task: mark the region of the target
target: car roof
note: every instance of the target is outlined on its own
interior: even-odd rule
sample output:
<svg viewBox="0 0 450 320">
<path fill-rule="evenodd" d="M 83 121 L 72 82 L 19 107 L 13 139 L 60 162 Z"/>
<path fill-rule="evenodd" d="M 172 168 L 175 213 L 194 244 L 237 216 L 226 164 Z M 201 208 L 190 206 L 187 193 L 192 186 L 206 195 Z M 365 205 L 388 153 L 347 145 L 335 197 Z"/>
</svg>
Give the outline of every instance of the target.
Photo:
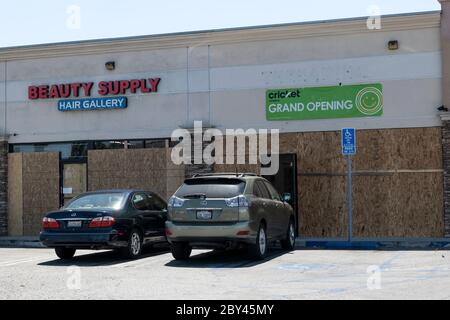
<svg viewBox="0 0 450 320">
<path fill-rule="evenodd" d="M 195 175 L 188 179 L 192 179 L 213 178 L 231 178 L 246 179 L 263 178 L 254 173 L 231 173 L 225 172 L 227 173 L 222 173 L 218 172 L 220 173 L 207 173 L 199 174 Z"/>
<path fill-rule="evenodd" d="M 103 190 L 90 191 L 82 193 L 83 194 L 95 194 L 112 193 L 117 193 L 130 194 L 136 192 L 150 192 L 150 191 L 139 189 L 107 189 Z"/>
</svg>

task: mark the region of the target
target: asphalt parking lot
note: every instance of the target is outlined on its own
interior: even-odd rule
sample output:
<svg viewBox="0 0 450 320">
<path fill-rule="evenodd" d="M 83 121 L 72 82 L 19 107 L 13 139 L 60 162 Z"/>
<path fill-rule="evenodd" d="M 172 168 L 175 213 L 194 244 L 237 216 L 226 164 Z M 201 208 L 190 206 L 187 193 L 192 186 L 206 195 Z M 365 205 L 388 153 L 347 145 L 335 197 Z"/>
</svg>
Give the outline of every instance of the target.
<svg viewBox="0 0 450 320">
<path fill-rule="evenodd" d="M 167 248 L 147 249 L 141 259 L 131 261 L 123 260 L 112 251 L 78 251 L 76 256 L 70 263 L 58 260 L 51 249 L 34 249 L 0 248 L 0 299 L 450 299 L 450 251 L 383 251 L 311 250 L 302 249 L 287 253 L 274 248 L 264 262 L 249 261 L 243 252 L 219 252 L 203 250 L 194 251 L 191 259 L 186 262 L 174 261 Z"/>
</svg>

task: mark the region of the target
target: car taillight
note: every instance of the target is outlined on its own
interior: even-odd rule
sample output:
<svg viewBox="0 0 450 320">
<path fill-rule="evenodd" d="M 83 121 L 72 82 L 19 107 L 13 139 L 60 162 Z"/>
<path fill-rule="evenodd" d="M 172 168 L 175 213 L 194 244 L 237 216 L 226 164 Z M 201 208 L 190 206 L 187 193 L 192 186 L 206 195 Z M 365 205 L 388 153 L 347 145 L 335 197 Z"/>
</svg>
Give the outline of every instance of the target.
<svg viewBox="0 0 450 320">
<path fill-rule="evenodd" d="M 43 229 L 57 229 L 60 227 L 59 223 L 56 219 L 45 217 L 44 217 L 42 221 L 42 225 Z"/>
<path fill-rule="evenodd" d="M 225 199 L 225 202 L 228 207 L 249 207 L 249 203 L 246 197 L 242 195 L 239 195 L 239 196 L 232 198 Z"/>
<path fill-rule="evenodd" d="M 182 207 L 185 201 L 184 199 L 179 198 L 175 196 L 173 196 L 169 199 L 168 204 L 168 206 L 171 207 L 177 208 Z"/>
<path fill-rule="evenodd" d="M 115 218 L 110 216 L 105 216 L 103 217 L 99 217 L 95 218 L 90 222 L 89 227 L 90 228 L 107 228 L 113 226 L 115 222 Z"/>
</svg>

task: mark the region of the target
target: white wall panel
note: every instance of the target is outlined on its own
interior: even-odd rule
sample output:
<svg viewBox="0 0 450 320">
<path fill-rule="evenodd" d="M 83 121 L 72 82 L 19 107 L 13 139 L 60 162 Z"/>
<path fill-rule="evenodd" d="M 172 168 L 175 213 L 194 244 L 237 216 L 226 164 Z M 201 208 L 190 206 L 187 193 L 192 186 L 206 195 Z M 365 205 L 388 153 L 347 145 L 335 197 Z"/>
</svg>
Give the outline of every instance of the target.
<svg viewBox="0 0 450 320">
<path fill-rule="evenodd" d="M 81 78 L 86 78 L 98 76 L 105 78 L 113 77 L 118 74 L 138 73 L 149 72 L 149 73 L 186 68 L 187 57 L 185 48 L 177 48 L 175 49 L 165 49 L 146 51 L 126 52 L 110 54 L 92 55 L 72 56 L 11 61 L 8 64 L 9 68 L 8 77 L 9 81 L 20 80 L 28 80 L 32 78 L 40 81 L 58 79 Z M 104 63 L 108 61 L 116 61 L 116 71 L 107 71 Z"/>
<path fill-rule="evenodd" d="M 347 59 L 319 60 L 295 63 L 228 67 L 211 69 L 211 90 L 217 91 L 224 90 L 234 90 L 260 88 L 319 86 L 363 83 L 396 80 L 402 80 L 436 78 L 440 78 L 442 74 L 440 52 L 391 55 Z"/>
<path fill-rule="evenodd" d="M 244 65 L 255 65 L 285 63 L 314 60 L 323 60 L 366 57 L 392 54 L 392 55 L 423 52 L 440 51 L 440 33 L 439 28 L 426 28 L 421 29 L 387 32 L 379 29 L 372 32 L 356 33 L 340 35 L 309 37 L 303 37 L 296 39 L 290 39 L 259 41 L 211 46 L 211 67 L 224 67 Z M 386 46 L 389 40 L 399 40 L 400 46 L 398 51 L 389 51 Z"/>
<path fill-rule="evenodd" d="M 222 128 L 279 128 L 285 131 L 307 131 L 338 130 L 344 126 L 354 126 L 358 128 L 386 128 L 439 126 L 440 122 L 436 109 L 442 103 L 441 80 L 441 57 L 438 27 L 413 30 L 390 32 L 379 31 L 370 33 L 292 39 L 234 43 L 210 46 L 206 43 L 187 48 L 163 49 L 119 53 L 8 61 L 7 76 L 7 133 L 18 135 L 10 137 L 10 143 L 80 140 L 168 137 L 178 126 L 190 126 L 194 120 L 203 120 L 207 124 Z M 363 83 L 382 82 L 384 95 L 384 113 L 382 117 L 299 121 L 265 121 L 265 90 L 270 88 L 319 86 Z M 28 85 L 80 82 L 96 82 L 151 77 L 161 77 L 158 93 L 129 95 L 128 108 L 124 110 L 61 112 L 57 110 L 57 100 L 28 101 L 27 91 Z M 0 63 L 0 132 L 4 122 L 3 91 L 4 63 Z M 391 52 L 386 49 L 386 42 L 392 38 L 400 41 L 400 50 Z M 113 72 L 105 70 L 104 63 L 109 60 L 117 61 L 117 69 Z M 95 85 L 92 96 L 97 97 Z"/>
<path fill-rule="evenodd" d="M 220 91 L 212 93 L 212 124 L 220 128 L 279 128 L 282 132 L 339 130 L 343 127 L 349 126 L 361 129 L 390 128 L 440 126 L 440 121 L 437 108 L 442 104 L 441 79 L 425 79 L 421 80 L 383 81 L 383 97 L 384 101 L 383 116 L 377 117 L 338 119 L 303 120 L 291 121 L 267 121 L 265 117 L 265 89 L 244 90 L 231 92 Z"/>
</svg>

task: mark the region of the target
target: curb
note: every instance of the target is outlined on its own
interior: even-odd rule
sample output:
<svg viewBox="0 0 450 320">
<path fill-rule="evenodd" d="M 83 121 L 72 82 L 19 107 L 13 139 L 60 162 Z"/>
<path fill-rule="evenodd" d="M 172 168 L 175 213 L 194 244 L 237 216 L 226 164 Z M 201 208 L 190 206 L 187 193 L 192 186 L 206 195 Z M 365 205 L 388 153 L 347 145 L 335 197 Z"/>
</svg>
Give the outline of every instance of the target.
<svg viewBox="0 0 450 320">
<path fill-rule="evenodd" d="M 0 237 L 0 248 L 45 248 L 45 246 L 40 242 L 38 237 Z"/>
<path fill-rule="evenodd" d="M 450 250 L 450 240 L 446 241 L 401 241 L 397 240 L 387 241 L 354 241 L 350 242 L 342 240 L 336 240 L 332 241 L 328 240 L 310 240 L 296 239 L 295 249 L 316 249 L 339 250 L 434 250 L 438 249 L 443 250 Z M 0 237 L 0 248 L 47 248 L 40 242 L 38 237 Z"/>
<path fill-rule="evenodd" d="M 296 242 L 296 249 L 327 249 L 334 250 L 332 249 L 341 250 L 434 250 L 438 249 L 443 250 L 450 250 L 450 241 L 399 241 L 395 240 L 389 241 L 354 241 L 350 242 L 346 241 L 332 241 L 322 240 L 324 241 L 316 240 L 313 241 L 297 239 Z"/>
</svg>

